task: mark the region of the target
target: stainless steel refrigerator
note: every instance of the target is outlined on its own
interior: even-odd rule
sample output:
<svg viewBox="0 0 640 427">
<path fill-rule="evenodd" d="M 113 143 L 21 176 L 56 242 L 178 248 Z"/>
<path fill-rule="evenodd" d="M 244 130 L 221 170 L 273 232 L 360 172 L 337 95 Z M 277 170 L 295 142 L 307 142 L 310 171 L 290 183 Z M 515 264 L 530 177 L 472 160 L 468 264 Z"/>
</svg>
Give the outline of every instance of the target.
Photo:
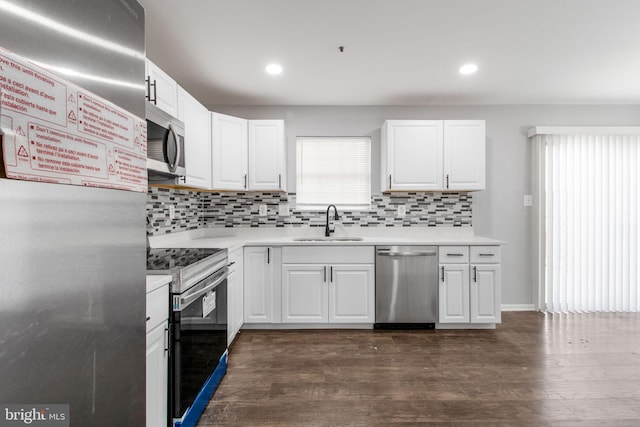
<svg viewBox="0 0 640 427">
<path fill-rule="evenodd" d="M 138 192 L 0 179 L 0 404 L 69 404 L 71 426 L 143 426 L 145 421 L 145 285 L 146 247 L 145 194 Z M 0 4 L 0 46 L 31 60 L 76 72 L 62 77 L 145 119 L 144 83 L 144 10 L 135 0 L 2 0 Z M 114 45 L 126 47 L 118 52 Z"/>
</svg>

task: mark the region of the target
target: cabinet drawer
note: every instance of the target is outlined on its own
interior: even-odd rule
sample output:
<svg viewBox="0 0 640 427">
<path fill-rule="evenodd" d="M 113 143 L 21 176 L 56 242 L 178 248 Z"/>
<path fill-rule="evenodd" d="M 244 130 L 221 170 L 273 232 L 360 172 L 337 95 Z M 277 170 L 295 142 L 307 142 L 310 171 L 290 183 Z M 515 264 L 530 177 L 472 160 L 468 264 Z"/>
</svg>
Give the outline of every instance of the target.
<svg viewBox="0 0 640 427">
<path fill-rule="evenodd" d="M 500 246 L 471 246 L 470 251 L 470 262 L 475 264 L 480 263 L 500 263 Z"/>
<path fill-rule="evenodd" d="M 146 332 L 150 331 L 154 328 L 168 319 L 169 313 L 169 300 L 168 285 L 164 285 L 146 294 L 146 315 L 147 319 L 146 324 Z"/>
<path fill-rule="evenodd" d="M 469 246 L 439 246 L 439 263 L 442 264 L 469 263 Z"/>
<path fill-rule="evenodd" d="M 374 246 L 287 246 L 282 248 L 282 263 L 309 263 L 332 264 L 373 264 L 375 260 Z"/>
</svg>

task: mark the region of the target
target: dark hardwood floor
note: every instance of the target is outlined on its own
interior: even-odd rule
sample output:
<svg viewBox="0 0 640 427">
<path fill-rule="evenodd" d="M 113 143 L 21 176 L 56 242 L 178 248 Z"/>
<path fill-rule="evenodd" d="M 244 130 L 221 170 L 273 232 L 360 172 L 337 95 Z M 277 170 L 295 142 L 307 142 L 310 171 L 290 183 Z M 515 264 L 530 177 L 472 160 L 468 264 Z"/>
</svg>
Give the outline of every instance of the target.
<svg viewBox="0 0 640 427">
<path fill-rule="evenodd" d="M 199 422 L 198 427 L 225 425 L 244 426 L 375 426 L 436 424 L 440 425 L 589 426 L 640 426 L 640 314 L 601 314 L 563 315 L 532 312 L 504 312 L 503 323 L 494 330 L 458 331 L 381 331 L 365 330 L 243 331 L 232 347 L 228 372 Z"/>
</svg>

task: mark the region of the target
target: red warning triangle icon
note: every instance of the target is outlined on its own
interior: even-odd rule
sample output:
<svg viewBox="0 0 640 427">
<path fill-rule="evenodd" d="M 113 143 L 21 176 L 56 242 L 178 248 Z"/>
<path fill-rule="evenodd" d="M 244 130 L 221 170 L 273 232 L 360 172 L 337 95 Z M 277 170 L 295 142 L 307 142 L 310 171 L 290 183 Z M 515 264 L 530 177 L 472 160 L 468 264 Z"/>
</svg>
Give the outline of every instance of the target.
<svg viewBox="0 0 640 427">
<path fill-rule="evenodd" d="M 75 112 L 72 110 L 71 110 L 68 115 L 68 119 L 72 121 L 76 121 L 77 118 Z"/>
<path fill-rule="evenodd" d="M 21 145 L 18 151 L 18 156 L 22 157 L 26 157 L 28 158 L 29 156 L 24 146 L 25 145 Z"/>
<path fill-rule="evenodd" d="M 108 168 L 109 173 L 115 173 L 115 169 L 113 165 L 111 163 Z"/>
<path fill-rule="evenodd" d="M 75 103 L 75 96 L 74 98 L 73 94 L 70 94 L 68 98 L 68 102 L 73 103 Z"/>
<path fill-rule="evenodd" d="M 21 136 L 25 136 L 25 133 L 22 127 L 23 126 L 19 126 L 16 131 L 16 134 Z"/>
</svg>

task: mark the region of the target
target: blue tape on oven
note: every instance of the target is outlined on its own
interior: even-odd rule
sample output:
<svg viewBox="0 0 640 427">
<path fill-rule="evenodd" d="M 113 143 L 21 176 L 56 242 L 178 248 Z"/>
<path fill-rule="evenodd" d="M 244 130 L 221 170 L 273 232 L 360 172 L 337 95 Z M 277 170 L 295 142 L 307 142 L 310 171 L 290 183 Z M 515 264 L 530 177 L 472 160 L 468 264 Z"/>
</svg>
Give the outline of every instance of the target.
<svg viewBox="0 0 640 427">
<path fill-rule="evenodd" d="M 188 408 L 181 421 L 175 421 L 174 426 L 177 427 L 195 427 L 204 410 L 208 404 L 215 391 L 219 385 L 227 370 L 227 361 L 228 355 L 226 351 L 221 358 L 216 368 L 210 377 L 206 381 L 190 408 Z"/>
</svg>

